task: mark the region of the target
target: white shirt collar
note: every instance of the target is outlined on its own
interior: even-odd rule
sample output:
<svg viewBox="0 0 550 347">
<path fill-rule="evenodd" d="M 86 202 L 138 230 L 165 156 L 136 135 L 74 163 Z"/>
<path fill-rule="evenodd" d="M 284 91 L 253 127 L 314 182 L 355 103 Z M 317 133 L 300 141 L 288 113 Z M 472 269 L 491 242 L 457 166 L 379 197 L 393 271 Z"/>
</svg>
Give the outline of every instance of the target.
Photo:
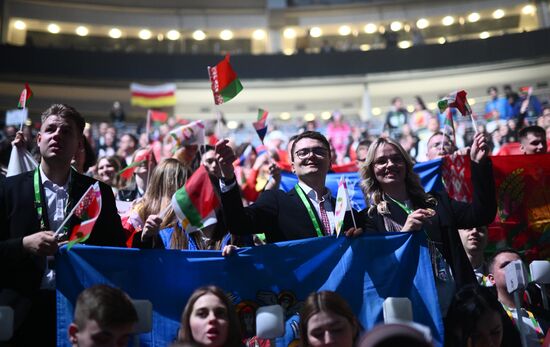
<svg viewBox="0 0 550 347">
<path fill-rule="evenodd" d="M 69 185 L 70 179 L 71 181 L 71 176 L 70 171 L 66 182 L 62 185 L 64 186 L 59 186 L 49 179 L 44 172 L 40 164 L 39 166 L 39 170 L 41 178 L 41 181 L 43 185 L 47 182 L 48 182 L 54 187 L 61 187 L 65 190 L 67 190 Z"/>
<path fill-rule="evenodd" d="M 319 201 L 323 198 L 323 201 L 330 201 L 331 195 L 331 191 L 325 187 L 326 192 L 320 199 L 317 197 L 317 193 L 313 189 L 303 182 L 302 181 L 298 181 L 299 186 L 300 186 L 306 195 L 310 198 L 314 199 L 315 201 Z"/>
</svg>

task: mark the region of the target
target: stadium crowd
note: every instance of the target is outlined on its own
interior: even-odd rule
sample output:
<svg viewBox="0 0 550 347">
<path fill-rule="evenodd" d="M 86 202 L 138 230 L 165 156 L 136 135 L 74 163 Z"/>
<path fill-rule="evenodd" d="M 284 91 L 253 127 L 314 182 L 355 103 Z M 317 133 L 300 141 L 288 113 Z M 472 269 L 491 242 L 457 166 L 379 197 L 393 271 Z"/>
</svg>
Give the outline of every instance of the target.
<svg viewBox="0 0 550 347">
<path fill-rule="evenodd" d="M 205 145 L 177 146 L 167 133 L 180 123 L 172 118 L 146 134 L 144 126 L 137 131 L 119 119 L 112 123 L 88 124 L 76 109 L 59 103 L 43 111 L 39 128 L 6 126 L 2 131 L 0 157 L 3 171 L 0 186 L 0 258 L 3 263 L 0 279 L 0 305 L 13 306 L 17 315 L 14 337 L 7 343 L 14 346 L 55 345 L 55 275 L 51 265 L 58 248 L 67 242 L 67 233 L 53 233 L 62 228 L 69 209 L 95 180 L 101 181 L 102 210 L 86 245 L 189 250 L 220 250 L 228 257 L 239 247 L 333 235 L 336 223 L 335 198 L 325 186 L 326 175 L 333 171 L 359 171 L 367 209 L 346 212 L 343 230 L 347 237 L 386 231 L 424 231 L 427 235 L 437 293 L 445 325 L 445 346 L 519 346 L 521 342 L 516 326 L 520 311 L 529 346 L 540 346 L 550 324 L 550 311 L 543 309 L 541 296 L 526 295 L 519 308 L 506 289 L 504 266 L 523 257 L 515 249 L 502 249 L 486 258 L 487 226 L 495 219 L 496 203 L 491 156 L 515 154 L 540 155 L 547 152 L 547 140 L 550 133 L 550 105 L 523 88 L 517 92 L 505 87 L 506 96 L 499 96 L 496 86 L 487 90 L 491 98 L 473 129 L 471 120 L 453 112 L 453 126 L 446 126 L 446 112 L 432 114 L 417 96 L 414 112 L 408 113 L 400 98 L 394 98 L 380 134 L 361 124 L 351 124 L 337 111 L 326 124 L 307 123 L 295 130 L 271 128 L 262 146 L 256 140 L 243 142 L 215 123 L 207 124 Z M 372 346 L 402 345 L 431 346 L 431 342 L 411 326 L 395 324 L 365 332 L 345 301 L 333 292 L 318 292 L 307 298 L 302 308 L 300 328 L 302 346 Z M 86 289 L 78 298 L 74 321 L 67 329 L 72 346 L 127 345 L 138 317 L 126 294 L 117 289 L 102 285 Z M 184 310 L 174 346 L 243 346 L 243 342 L 232 302 L 221 289 L 211 286 L 196 289 Z M 472 169 L 473 202 L 459 202 L 440 192 L 425 192 L 412 168 L 414 164 L 456 153 L 470 156 Z M 196 174 L 209 181 L 221 204 L 199 230 L 183 223 L 171 202 L 173 194 Z M 36 170 L 4 178 L 12 148 L 26 148 L 41 164 Z M 288 193 L 279 189 L 282 171 L 292 171 L 299 181 Z M 24 309 L 14 304 L 23 298 L 29 303 Z"/>
</svg>

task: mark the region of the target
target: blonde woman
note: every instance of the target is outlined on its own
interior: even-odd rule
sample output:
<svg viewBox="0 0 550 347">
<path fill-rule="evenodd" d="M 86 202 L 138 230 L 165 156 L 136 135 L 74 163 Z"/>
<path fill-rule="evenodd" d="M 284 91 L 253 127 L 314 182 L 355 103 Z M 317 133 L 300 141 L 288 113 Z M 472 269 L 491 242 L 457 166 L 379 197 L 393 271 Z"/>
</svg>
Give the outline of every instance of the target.
<svg viewBox="0 0 550 347">
<path fill-rule="evenodd" d="M 185 170 L 182 164 L 178 160 L 169 158 L 161 161 L 151 174 L 144 196 L 135 202 L 125 217 L 123 217 L 123 225 L 127 232 L 127 247 L 133 247 L 146 248 L 163 247 L 157 242 L 155 237 L 160 229 L 175 224 L 177 219 L 171 205 L 171 200 L 174 193 L 185 184 L 186 178 Z"/>
<path fill-rule="evenodd" d="M 452 199 L 444 192 L 440 193 L 427 194 L 422 187 L 419 177 L 413 170 L 412 160 L 399 143 L 390 138 L 380 138 L 369 147 L 365 163 L 361 168 L 362 188 L 369 206 L 365 214 L 365 231 L 379 231 L 397 232 L 402 231 L 417 231 L 424 232 L 427 238 L 442 311 L 445 312 L 455 289 L 470 283 L 476 283 L 476 278 L 461 243 L 457 229 L 478 227 L 492 222 L 496 213 L 495 189 L 491 161 L 488 157 L 487 143 L 483 135 L 478 133 L 475 137 L 470 153 L 473 190 L 473 203 L 460 202 Z"/>
</svg>

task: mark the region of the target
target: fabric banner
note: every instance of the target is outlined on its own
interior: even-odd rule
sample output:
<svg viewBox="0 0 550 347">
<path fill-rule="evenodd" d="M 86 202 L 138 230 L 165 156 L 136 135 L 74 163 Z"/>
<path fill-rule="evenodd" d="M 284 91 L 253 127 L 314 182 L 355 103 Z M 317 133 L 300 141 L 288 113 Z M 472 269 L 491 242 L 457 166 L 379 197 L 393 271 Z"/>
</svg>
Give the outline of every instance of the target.
<svg viewBox="0 0 550 347">
<path fill-rule="evenodd" d="M 498 210 L 495 220 L 489 227 L 489 243 L 486 251 L 491 254 L 498 248 L 511 247 L 525 253 L 526 260 L 543 259 L 550 259 L 550 153 L 542 155 L 516 155 L 492 156 L 493 172 L 495 179 Z M 451 198 L 461 201 L 471 202 L 473 190 L 471 179 L 470 157 L 463 155 L 452 156 L 416 164 L 413 170 L 420 175 L 422 185 L 426 191 L 440 191 L 445 189 Z M 366 206 L 360 186 L 360 180 L 357 172 L 349 173 L 328 173 L 326 183 L 333 196 L 337 196 L 339 177 L 346 177 L 353 208 L 360 211 Z M 281 189 L 287 191 L 293 188 L 298 181 L 292 173 L 282 172 Z"/>
<path fill-rule="evenodd" d="M 63 247 L 57 257 L 57 329 L 58 346 L 70 346 L 67 336 L 67 327 L 72 321 L 74 306 L 77 296 L 84 288 L 101 283 L 119 287 L 133 298 L 151 300 L 153 308 L 153 332 L 140 335 L 140 346 L 167 346 L 174 340 L 185 303 L 193 290 L 202 285 L 214 284 L 226 290 L 236 305 L 244 331 L 252 335 L 256 328 L 250 324 L 255 320 L 245 319 L 259 307 L 279 303 L 284 307 L 287 321 L 285 336 L 276 339 L 276 346 L 294 346 L 298 337 L 298 313 L 305 298 L 313 291 L 326 290 L 336 291 L 347 300 L 366 330 L 383 321 L 382 303 L 386 297 L 407 297 L 411 300 L 414 320 L 430 328 L 437 345 L 442 345 L 443 326 L 424 233 L 385 233 L 365 235 L 356 239 L 325 237 L 240 249 L 237 254 L 224 258 L 219 251 L 138 250 L 77 245 L 69 251 Z"/>
<path fill-rule="evenodd" d="M 526 155 L 498 156 L 492 157 L 493 167 L 495 179 L 498 211 L 495 220 L 489 229 L 489 245 L 490 249 L 506 246 L 512 247 L 517 250 L 525 252 L 525 258 L 529 261 L 536 259 L 550 259 L 550 153 L 542 155 Z"/>
<path fill-rule="evenodd" d="M 338 185 L 341 177 L 347 178 L 348 192 L 352 203 L 352 207 L 359 211 L 366 207 L 365 199 L 360 186 L 360 175 L 356 172 L 347 172 L 343 173 L 328 173 L 326 180 L 326 185 L 330 190 L 333 197 L 337 197 Z M 444 189 L 442 181 L 442 159 L 435 160 L 419 163 L 414 166 L 414 171 L 420 176 L 421 182 L 426 191 L 439 191 Z M 292 173 L 283 171 L 281 180 L 280 189 L 287 191 L 292 190 L 297 182 L 296 176 Z"/>
</svg>

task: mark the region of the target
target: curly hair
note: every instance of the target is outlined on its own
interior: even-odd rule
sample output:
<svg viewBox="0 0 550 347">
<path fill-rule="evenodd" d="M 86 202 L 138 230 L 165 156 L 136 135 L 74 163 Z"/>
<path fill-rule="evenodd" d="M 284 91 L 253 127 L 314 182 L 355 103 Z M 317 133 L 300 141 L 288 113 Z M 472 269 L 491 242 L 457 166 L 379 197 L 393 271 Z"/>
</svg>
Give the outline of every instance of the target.
<svg viewBox="0 0 550 347">
<path fill-rule="evenodd" d="M 372 216 L 375 210 L 381 215 L 389 216 L 390 212 L 388 207 L 387 202 L 384 198 L 384 193 L 374 174 L 374 162 L 376 158 L 376 153 L 379 147 L 387 144 L 395 147 L 401 155 L 406 167 L 405 184 L 407 193 L 415 208 L 421 208 L 432 207 L 437 204 L 437 200 L 432 196 L 425 192 L 418 175 L 413 170 L 413 162 L 408 154 L 396 140 L 384 137 L 380 137 L 375 142 L 370 145 L 364 164 L 360 166 L 361 185 L 368 208 L 368 215 Z"/>
</svg>

